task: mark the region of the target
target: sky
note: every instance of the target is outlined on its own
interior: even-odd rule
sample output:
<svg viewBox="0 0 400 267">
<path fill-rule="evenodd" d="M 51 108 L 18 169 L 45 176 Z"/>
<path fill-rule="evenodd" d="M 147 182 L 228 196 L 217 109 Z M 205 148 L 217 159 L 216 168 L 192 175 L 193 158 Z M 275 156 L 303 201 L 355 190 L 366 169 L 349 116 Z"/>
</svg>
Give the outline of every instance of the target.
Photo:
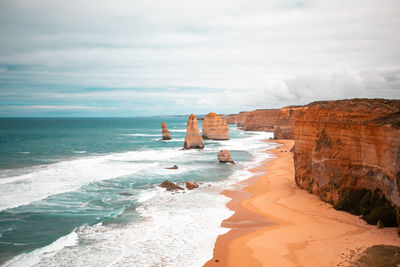
<svg viewBox="0 0 400 267">
<path fill-rule="evenodd" d="M 263 108 L 276 108 L 296 104 L 306 104 L 313 101 L 360 97 L 400 99 L 400 0 L 231 0 L 227 1 L 151 0 L 0 0 L 0 117 L 29 116 L 143 116 L 217 112 L 226 114 Z"/>
</svg>

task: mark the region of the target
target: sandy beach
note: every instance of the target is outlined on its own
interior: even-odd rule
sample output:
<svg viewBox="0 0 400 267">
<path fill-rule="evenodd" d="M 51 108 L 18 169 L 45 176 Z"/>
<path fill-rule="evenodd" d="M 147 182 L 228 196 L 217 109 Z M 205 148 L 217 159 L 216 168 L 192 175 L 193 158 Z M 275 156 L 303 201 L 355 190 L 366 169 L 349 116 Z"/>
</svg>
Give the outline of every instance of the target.
<svg viewBox="0 0 400 267">
<path fill-rule="evenodd" d="M 400 246 L 400 239 L 397 235 L 397 229 L 392 228 L 379 229 L 375 226 L 369 225 L 358 217 L 345 212 L 335 210 L 331 205 L 322 201 L 318 197 L 298 188 L 294 180 L 294 170 L 293 155 L 290 151 L 294 144 L 294 140 L 273 141 L 283 145 L 269 152 L 274 154 L 276 158 L 265 162 L 260 166 L 252 170 L 255 176 L 238 186 L 238 190 L 230 191 L 222 192 L 233 199 L 226 205 L 236 213 L 222 223 L 223 227 L 232 228 L 229 232 L 218 237 L 215 245 L 213 258 L 204 266 L 348 266 L 354 260 L 368 247 L 379 244 Z"/>
</svg>

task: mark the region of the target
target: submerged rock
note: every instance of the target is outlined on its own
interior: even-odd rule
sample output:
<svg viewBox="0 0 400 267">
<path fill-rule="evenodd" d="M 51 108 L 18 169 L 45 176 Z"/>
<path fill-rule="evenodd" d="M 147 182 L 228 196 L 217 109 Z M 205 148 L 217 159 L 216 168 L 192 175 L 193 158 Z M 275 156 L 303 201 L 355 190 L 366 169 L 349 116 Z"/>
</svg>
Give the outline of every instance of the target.
<svg viewBox="0 0 400 267">
<path fill-rule="evenodd" d="M 173 170 L 180 168 L 176 165 L 172 166 L 174 167 L 168 167 L 164 169 L 175 169 Z"/>
<path fill-rule="evenodd" d="M 122 192 L 124 193 L 120 193 L 120 195 L 125 196 L 132 196 L 134 195 L 128 192 Z"/>
<path fill-rule="evenodd" d="M 185 189 L 181 187 L 174 183 L 167 180 L 164 181 L 164 182 L 159 185 L 159 187 L 165 188 L 165 189 L 169 191 L 183 190 Z"/>
<path fill-rule="evenodd" d="M 167 126 L 165 122 L 161 122 L 162 136 L 162 140 L 171 140 L 171 136 L 170 131 L 169 131 Z"/>
<path fill-rule="evenodd" d="M 195 115 L 191 114 L 188 120 L 187 125 L 187 131 L 184 144 L 184 149 L 203 149 L 204 147 L 204 143 L 199 131 L 197 118 Z"/>
<path fill-rule="evenodd" d="M 232 160 L 230 152 L 227 150 L 221 150 L 218 154 L 217 159 L 222 163 L 229 163 L 234 164 L 236 163 Z"/>
<path fill-rule="evenodd" d="M 193 182 L 186 182 L 186 188 L 190 190 L 191 190 L 195 188 L 199 187 L 199 185 L 197 183 Z"/>
</svg>

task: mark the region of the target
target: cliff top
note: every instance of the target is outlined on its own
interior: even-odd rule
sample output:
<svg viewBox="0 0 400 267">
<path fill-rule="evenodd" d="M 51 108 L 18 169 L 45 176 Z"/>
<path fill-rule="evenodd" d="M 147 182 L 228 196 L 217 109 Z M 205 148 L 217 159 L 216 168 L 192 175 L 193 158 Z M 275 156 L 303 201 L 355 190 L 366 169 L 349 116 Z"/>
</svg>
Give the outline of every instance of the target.
<svg viewBox="0 0 400 267">
<path fill-rule="evenodd" d="M 363 98 L 356 98 L 352 99 L 337 100 L 327 101 L 316 101 L 311 103 L 305 106 L 312 107 L 318 105 L 319 105 L 323 108 L 342 107 L 347 107 L 348 109 L 355 108 L 357 109 L 364 106 L 369 107 L 380 107 L 387 108 L 400 111 L 400 100 L 392 99 L 383 99 L 377 98 L 373 99 Z"/>
<path fill-rule="evenodd" d="M 373 120 L 367 121 L 367 123 L 376 123 L 382 125 L 390 125 L 395 128 L 400 128 L 400 112 L 395 112 L 397 113 L 392 113 L 388 115 L 381 117 L 378 118 Z"/>
<path fill-rule="evenodd" d="M 367 124 L 371 123 L 383 125 L 383 124 L 390 125 L 397 127 L 399 119 L 400 105 L 400 100 L 378 99 L 371 99 L 355 98 L 357 99 L 352 99 L 328 101 L 316 101 L 304 106 L 304 108 L 298 110 L 296 121 L 317 121 L 327 123 L 358 123 Z"/>
</svg>

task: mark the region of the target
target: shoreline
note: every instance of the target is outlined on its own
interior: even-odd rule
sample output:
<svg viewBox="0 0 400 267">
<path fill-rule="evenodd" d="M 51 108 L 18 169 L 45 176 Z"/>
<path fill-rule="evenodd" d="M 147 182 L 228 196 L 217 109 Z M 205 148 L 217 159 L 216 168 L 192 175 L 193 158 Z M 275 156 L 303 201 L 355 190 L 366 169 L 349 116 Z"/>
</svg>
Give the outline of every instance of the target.
<svg viewBox="0 0 400 267">
<path fill-rule="evenodd" d="M 254 176 L 238 184 L 237 190 L 226 190 L 221 193 L 233 199 L 227 203 L 227 207 L 235 212 L 231 217 L 223 221 L 221 226 L 232 230 L 218 237 L 214 249 L 213 257 L 203 266 L 340 266 L 347 266 L 365 251 L 368 247 L 379 244 L 400 246 L 400 240 L 397 236 L 397 228 L 388 228 L 380 229 L 349 213 L 335 210 L 332 205 L 324 202 L 318 196 L 310 194 L 305 190 L 298 188 L 294 180 L 294 170 L 293 153 L 289 152 L 294 144 L 293 140 L 266 141 L 283 145 L 274 149 L 266 151 L 274 154 L 276 158 L 262 162 L 259 166 L 250 170 Z"/>
</svg>

